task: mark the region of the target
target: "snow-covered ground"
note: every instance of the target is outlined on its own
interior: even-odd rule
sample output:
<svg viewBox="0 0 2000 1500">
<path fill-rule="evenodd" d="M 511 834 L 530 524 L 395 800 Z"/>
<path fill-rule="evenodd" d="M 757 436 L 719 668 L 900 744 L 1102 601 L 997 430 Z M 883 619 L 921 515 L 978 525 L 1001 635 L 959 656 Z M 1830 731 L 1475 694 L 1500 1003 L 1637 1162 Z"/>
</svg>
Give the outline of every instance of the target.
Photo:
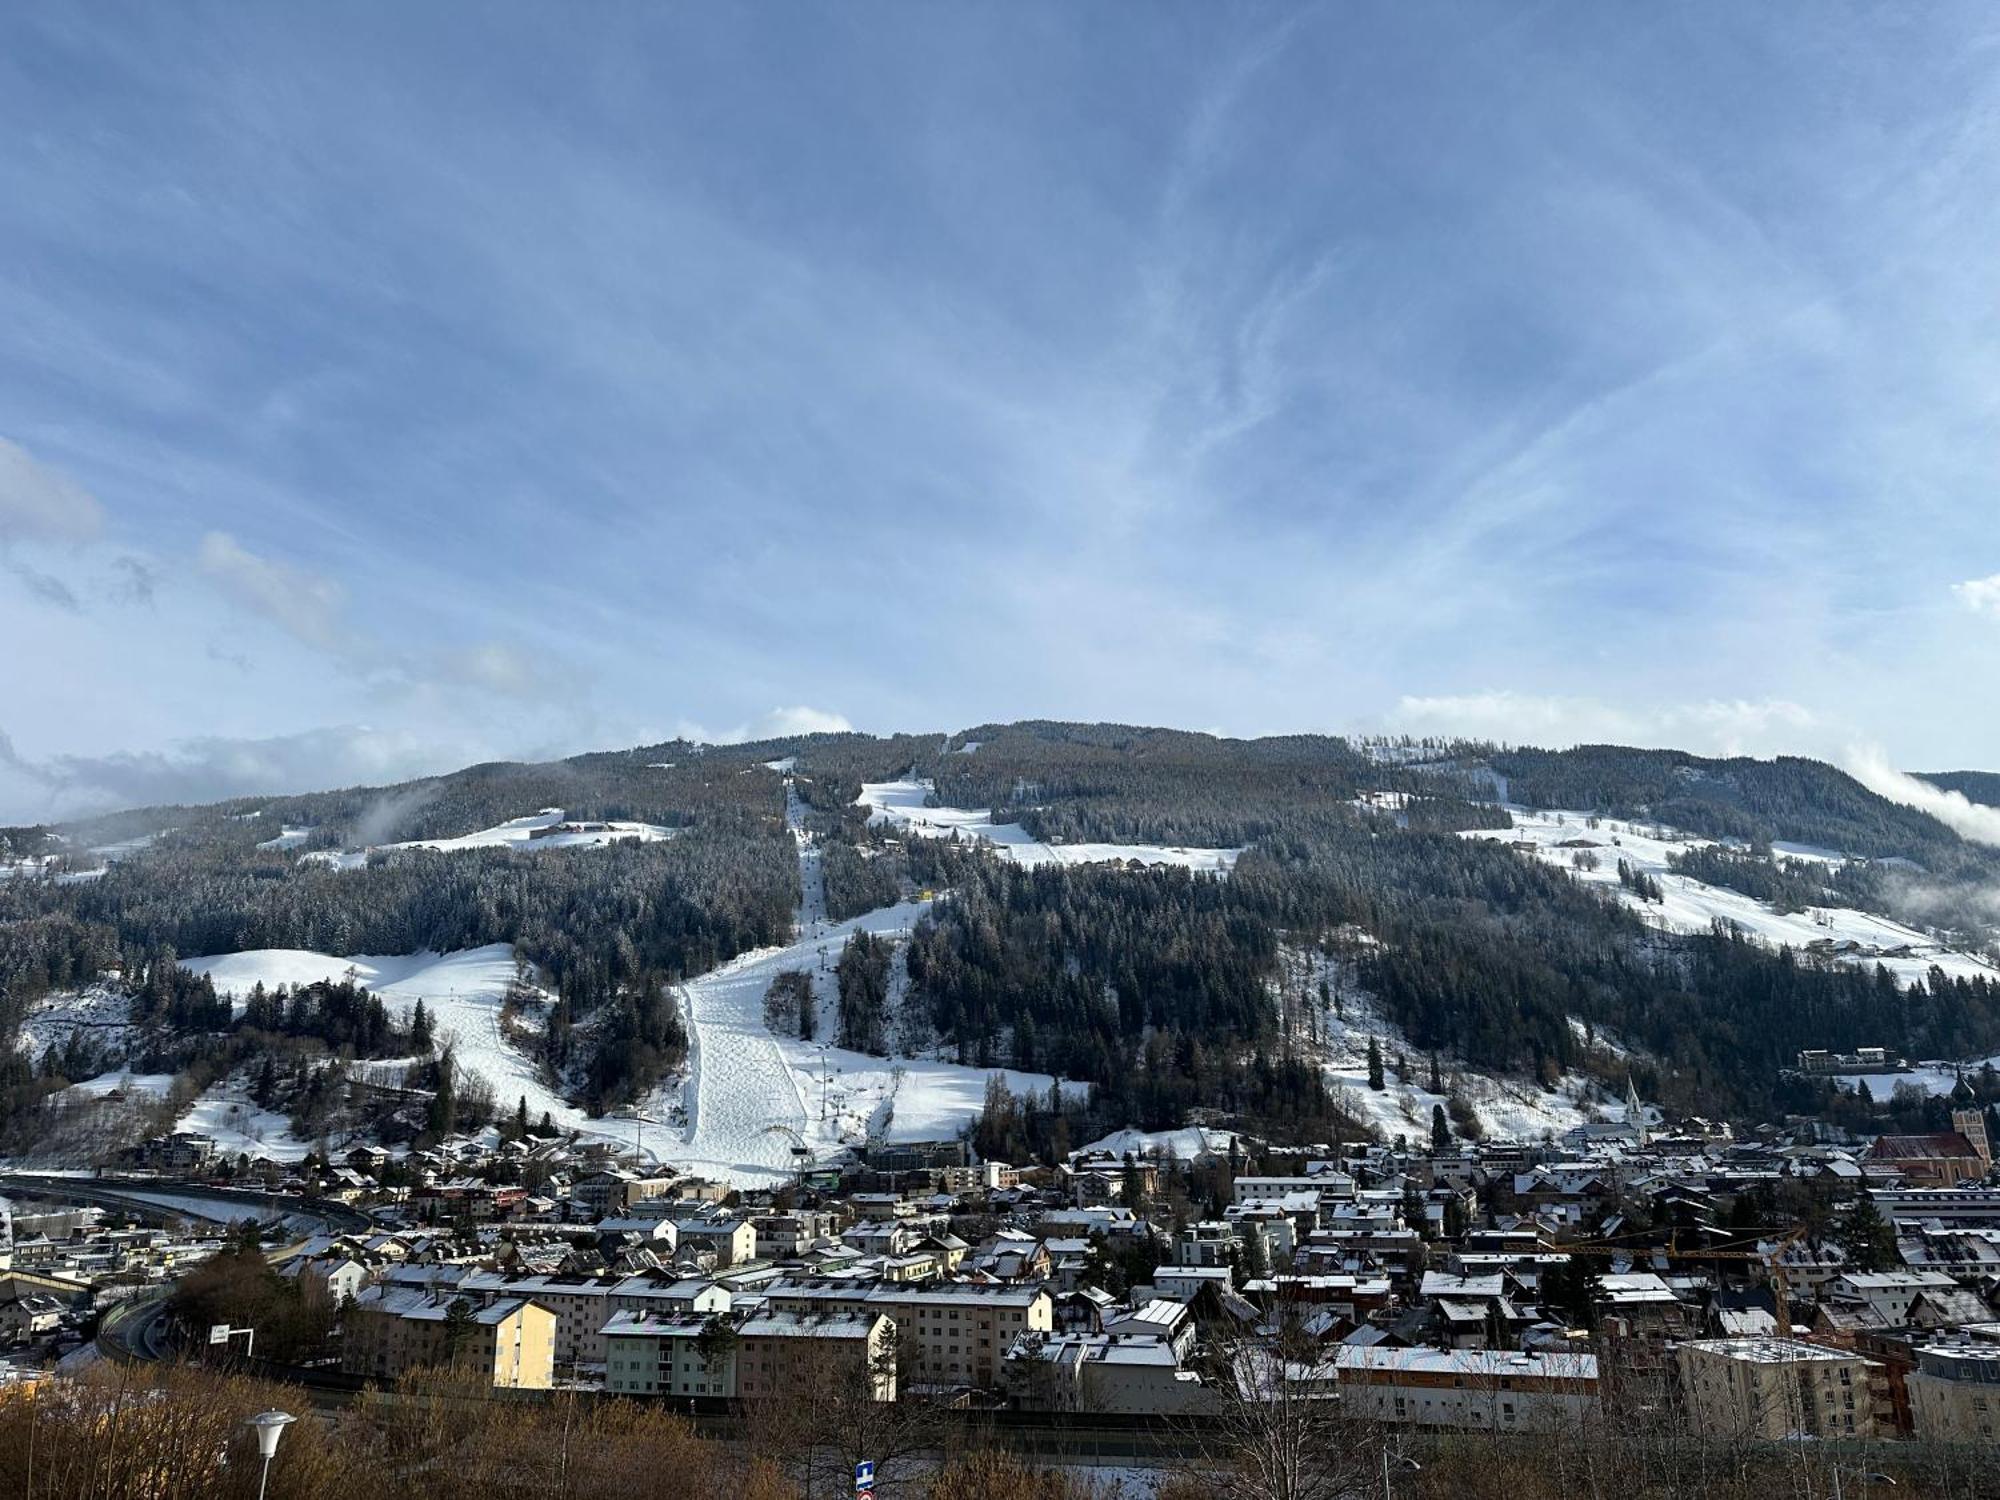
<svg viewBox="0 0 2000 1500">
<path fill-rule="evenodd" d="M 439 1044 L 450 1041 L 457 1065 L 484 1078 L 493 1088 L 497 1104 L 504 1112 L 525 1096 L 532 1119 L 546 1111 L 555 1125 L 614 1140 L 629 1148 L 635 1135 L 631 1123 L 609 1119 L 593 1120 L 543 1080 L 536 1062 L 506 1039 L 499 1024 L 502 1003 L 517 974 L 513 945 L 501 943 L 444 954 L 330 956 L 306 950 L 268 949 L 182 960 L 183 968 L 210 976 L 218 992 L 239 1003 L 260 981 L 268 990 L 350 977 L 380 996 L 393 1017 L 405 1022 L 421 998 Z M 537 988 L 530 997 L 537 1006 L 545 1002 Z"/>
<path fill-rule="evenodd" d="M 69 1097 L 102 1098 L 116 1091 L 129 1096 L 145 1095 L 157 1098 L 166 1096 L 176 1077 L 172 1074 L 134 1074 L 124 1069 L 117 1069 L 71 1085 L 64 1093 Z"/>
<path fill-rule="evenodd" d="M 296 827 L 286 824 L 279 834 L 256 845 L 257 849 L 280 851 L 293 849 L 301 845 L 309 839 L 314 830 L 308 826 Z"/>
<path fill-rule="evenodd" d="M 858 802 L 871 809 L 869 823 L 892 826 L 909 836 L 975 840 L 992 845 L 1013 862 L 1026 866 L 1050 864 L 1077 865 L 1122 861 L 1153 865 L 1179 865 L 1198 871 L 1222 873 L 1233 867 L 1242 850 L 1103 843 L 1052 844 L 1036 840 L 1018 824 L 993 822 L 991 811 L 925 806 L 934 789 L 929 782 L 915 780 L 864 784 Z"/>
<path fill-rule="evenodd" d="M 1173 1130 L 1145 1132 L 1130 1127 L 1118 1130 L 1083 1147 L 1086 1152 L 1107 1152 L 1120 1157 L 1130 1154 L 1139 1157 L 1172 1157 L 1186 1163 L 1205 1156 L 1226 1156 L 1235 1137 L 1233 1132 L 1196 1126 Z"/>
<path fill-rule="evenodd" d="M 546 808 L 534 814 L 517 818 L 462 836 L 403 841 L 362 850 L 308 852 L 300 858 L 327 863 L 338 869 L 360 869 L 372 852 L 423 849 L 447 852 L 492 848 L 522 851 L 604 846 L 626 840 L 650 842 L 676 837 L 679 829 L 639 822 L 597 819 L 566 821 L 563 808 Z M 291 847 L 275 840 L 259 847 Z"/>
<path fill-rule="evenodd" d="M 2000 969 L 1978 957 L 1946 948 L 1928 935 L 1884 917 L 1844 907 L 1813 907 L 1798 913 L 1783 913 L 1747 895 L 1670 871 L 1669 856 L 1716 842 L 1652 825 L 1601 818 L 1593 828 L 1590 813 L 1507 808 L 1515 826 L 1507 830 L 1468 830 L 1463 836 L 1531 844 L 1533 856 L 1570 871 L 1578 879 L 1619 894 L 1648 921 L 1674 932 L 1704 933 L 1720 918 L 1763 942 L 1818 952 L 1830 960 L 1885 967 L 1906 985 L 1927 976 L 1934 965 L 1953 977 L 2000 978 Z M 1642 901 L 1620 886 L 1617 867 L 1619 860 L 1658 880 L 1665 899 L 1659 903 Z M 1794 846 L 1794 857 L 1833 859 L 1833 852 Z M 1572 858 L 1582 851 L 1596 857 L 1597 869 L 1576 869 Z"/>
<path fill-rule="evenodd" d="M 510 820 L 484 830 L 457 837 L 408 841 L 384 846 L 389 849 L 426 848 L 446 852 L 480 848 L 535 849 L 598 847 L 622 840 L 649 842 L 673 838 L 678 830 L 669 827 L 629 821 L 582 820 L 566 825 L 563 808 L 547 808 L 533 815 Z"/>
<path fill-rule="evenodd" d="M 806 972 L 819 999 L 819 1035 L 832 1035 L 834 968 L 849 937 L 862 931 L 900 942 L 931 903 L 906 901 L 835 924 L 825 918 L 816 844 L 803 828 L 803 806 L 788 786 L 786 811 L 800 850 L 804 899 L 794 943 L 749 952 L 683 985 L 680 997 L 690 1039 L 690 1072 L 680 1091 L 681 1139 L 663 1148 L 660 1155 L 682 1166 L 747 1186 L 786 1180 L 797 1168 L 794 1146 L 801 1141 L 816 1158 L 868 1141 L 953 1137 L 980 1110 L 991 1071 L 1003 1072 L 1014 1092 L 1049 1091 L 1050 1076 L 973 1068 L 916 1058 L 887 1059 L 772 1034 L 764 1021 L 765 996 L 780 972 Z M 649 1104 L 649 1113 L 672 1109 L 672 1089 L 662 1089 Z"/>
<path fill-rule="evenodd" d="M 17 1049 L 38 1060 L 52 1045 L 61 1050 L 74 1032 L 81 1030 L 98 1055 L 111 1059 L 121 1058 L 131 1034 L 131 1003 L 129 997 L 109 985 L 95 984 L 82 990 L 51 993 L 33 1001 L 18 1030 Z"/>
<path fill-rule="evenodd" d="M 1943 1060 L 1919 1062 L 1904 1071 L 1830 1074 L 1826 1075 L 1851 1089 L 1864 1082 L 1875 1100 L 1887 1102 L 1898 1086 L 1913 1086 L 1930 1095 L 1941 1096 L 1951 1093 L 1962 1076 L 1974 1083 L 1982 1067 L 1988 1063 L 2000 1069 L 2000 1055 L 1991 1058 L 1976 1060 L 1962 1065 Z"/>
<path fill-rule="evenodd" d="M 260 1108 L 241 1090 L 240 1084 L 219 1084 L 201 1095 L 175 1125 L 179 1131 L 212 1136 L 220 1153 L 232 1158 L 240 1155 L 288 1163 L 303 1159 L 313 1144 L 292 1134 L 287 1116 Z"/>
<path fill-rule="evenodd" d="M 1280 956 L 1281 987 L 1295 997 L 1289 1023 L 1298 1043 L 1320 1059 L 1327 1086 L 1342 1111 L 1390 1139 L 1428 1140 L 1434 1106 L 1448 1106 L 1452 1086 L 1478 1117 L 1485 1139 L 1534 1141 L 1590 1121 L 1624 1119 L 1626 1103 L 1613 1099 L 1587 1074 L 1573 1073 L 1562 1078 L 1551 1091 L 1528 1080 L 1475 1072 L 1449 1056 L 1439 1058 L 1445 1093 L 1428 1090 L 1429 1057 L 1408 1045 L 1397 1027 L 1379 1012 L 1373 997 L 1355 982 L 1350 963 L 1287 947 Z M 1383 1059 L 1384 1089 L 1369 1088 L 1368 1046 L 1373 1038 Z M 1322 979 L 1336 1003 L 1322 1010 L 1317 999 Z M 1406 1066 L 1399 1072 L 1394 1061 L 1400 1054 Z"/>
</svg>

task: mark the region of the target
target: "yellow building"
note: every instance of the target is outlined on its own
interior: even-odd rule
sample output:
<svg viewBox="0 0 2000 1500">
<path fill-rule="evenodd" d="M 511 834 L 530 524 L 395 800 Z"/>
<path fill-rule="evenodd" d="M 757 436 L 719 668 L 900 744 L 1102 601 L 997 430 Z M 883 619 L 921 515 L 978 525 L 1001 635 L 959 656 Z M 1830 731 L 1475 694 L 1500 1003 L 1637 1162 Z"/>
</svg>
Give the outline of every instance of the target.
<svg viewBox="0 0 2000 1500">
<path fill-rule="evenodd" d="M 551 1310 L 531 1300 L 502 1298 L 481 1307 L 468 1298 L 378 1287 L 365 1290 L 343 1313 L 342 1370 L 387 1382 L 414 1370 L 445 1365 L 481 1372 L 495 1387 L 547 1389 L 552 1384 L 556 1316 Z"/>
</svg>

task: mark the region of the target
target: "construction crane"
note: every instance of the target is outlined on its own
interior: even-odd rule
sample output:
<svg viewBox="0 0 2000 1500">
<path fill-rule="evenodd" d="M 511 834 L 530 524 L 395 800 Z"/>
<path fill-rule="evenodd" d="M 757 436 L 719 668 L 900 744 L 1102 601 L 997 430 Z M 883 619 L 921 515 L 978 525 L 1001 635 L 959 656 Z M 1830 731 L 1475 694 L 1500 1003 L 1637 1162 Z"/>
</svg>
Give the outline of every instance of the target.
<svg viewBox="0 0 2000 1500">
<path fill-rule="evenodd" d="M 1774 1298 L 1778 1337 L 1790 1339 L 1793 1335 L 1789 1298 L 1789 1286 L 1783 1253 L 1806 1236 L 1807 1226 L 1799 1225 L 1776 1239 L 1768 1249 L 1726 1246 L 1680 1249 L 1677 1231 L 1670 1234 L 1667 1246 L 1624 1244 L 1609 1240 L 1562 1243 L 1543 1242 L 1539 1248 L 1545 1252 L 1603 1257 L 1625 1256 L 1634 1260 L 1657 1255 L 1668 1259 L 1693 1262 L 1728 1260 L 1761 1263 L 1768 1271 Z"/>
</svg>

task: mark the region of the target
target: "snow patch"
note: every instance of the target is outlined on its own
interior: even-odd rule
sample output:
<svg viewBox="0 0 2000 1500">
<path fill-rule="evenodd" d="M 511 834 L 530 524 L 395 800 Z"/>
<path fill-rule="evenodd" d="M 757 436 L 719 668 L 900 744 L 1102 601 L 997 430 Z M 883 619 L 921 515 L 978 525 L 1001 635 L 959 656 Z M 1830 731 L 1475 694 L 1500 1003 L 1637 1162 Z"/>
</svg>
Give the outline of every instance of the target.
<svg viewBox="0 0 2000 1500">
<path fill-rule="evenodd" d="M 2000 977 L 2000 968 L 1980 958 L 1949 949 L 1922 932 L 1882 916 L 1838 906 L 1811 907 L 1796 913 L 1783 913 L 1747 895 L 1671 871 L 1669 856 L 1716 843 L 1656 825 L 1601 818 L 1583 812 L 1509 807 L 1513 828 L 1466 830 L 1462 836 L 1522 844 L 1524 853 L 1569 871 L 1577 880 L 1614 892 L 1651 924 L 1676 933 L 1706 933 L 1718 919 L 1732 924 L 1758 940 L 1838 962 L 1885 967 L 1905 986 L 1926 978 L 1934 965 L 1953 978 Z M 1617 867 L 1620 860 L 1658 881 L 1665 900 L 1657 903 L 1642 900 L 1620 884 Z M 1800 858 L 1831 860 L 1835 852 L 1794 845 Z M 1578 868 L 1573 860 L 1580 852 L 1594 857 L 1597 868 Z"/>
<path fill-rule="evenodd" d="M 995 823 L 990 810 L 973 810 L 925 805 L 933 794 L 932 783 L 920 780 L 864 784 L 857 804 L 870 808 L 869 824 L 893 827 L 907 836 L 972 840 L 989 844 L 1015 863 L 1029 867 L 1053 864 L 1072 866 L 1120 861 L 1152 865 L 1175 865 L 1206 873 L 1228 873 L 1242 852 L 1242 848 L 1216 849 L 1105 843 L 1052 844 L 1037 840 L 1018 824 Z"/>
</svg>

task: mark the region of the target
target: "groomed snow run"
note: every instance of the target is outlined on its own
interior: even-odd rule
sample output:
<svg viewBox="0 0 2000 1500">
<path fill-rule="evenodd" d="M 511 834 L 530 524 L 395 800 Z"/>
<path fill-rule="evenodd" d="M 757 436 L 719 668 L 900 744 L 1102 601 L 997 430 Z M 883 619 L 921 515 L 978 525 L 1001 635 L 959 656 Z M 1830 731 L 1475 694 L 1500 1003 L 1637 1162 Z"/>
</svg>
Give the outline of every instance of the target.
<svg viewBox="0 0 2000 1500">
<path fill-rule="evenodd" d="M 1650 923 L 1678 933 L 1706 933 L 1717 919 L 1729 922 L 1760 941 L 1841 962 L 1866 966 L 1881 965 L 1905 985 L 1926 978 L 1934 965 L 1954 978 L 2000 977 L 2000 969 L 1982 959 L 1941 946 L 1933 937 L 1885 917 L 1839 906 L 1813 907 L 1798 913 L 1783 913 L 1747 895 L 1672 872 L 1668 857 L 1716 842 L 1653 825 L 1601 818 L 1591 827 L 1591 813 L 1509 807 L 1512 829 L 1467 831 L 1465 836 L 1530 844 L 1533 856 L 1569 871 L 1577 879 L 1614 891 Z M 1658 881 L 1665 899 L 1658 903 L 1641 900 L 1620 885 L 1617 867 L 1620 860 Z M 1581 851 L 1594 855 L 1597 869 L 1576 869 L 1572 858 Z M 1791 857 L 1825 858 L 1829 851 L 1799 851 Z"/>
<path fill-rule="evenodd" d="M 900 942 L 931 903 L 907 901 L 834 924 L 825 918 L 817 844 L 803 826 L 803 805 L 788 783 L 786 815 L 800 853 L 803 900 L 795 942 L 745 954 L 683 985 L 680 996 L 690 1041 L 689 1073 L 679 1096 L 685 1124 L 681 1140 L 663 1150 L 664 1157 L 688 1169 L 745 1186 L 769 1185 L 789 1179 L 801 1164 L 795 1146 L 817 1159 L 876 1140 L 953 1138 L 981 1110 L 989 1076 L 999 1071 L 1015 1093 L 1048 1093 L 1053 1081 L 1048 1075 L 965 1067 L 925 1059 L 880 1057 L 773 1035 L 765 1023 L 764 1000 L 776 975 L 795 970 L 807 974 L 816 992 L 822 1035 L 832 1030 L 834 971 L 843 946 L 858 931 Z M 650 1108 L 671 1109 L 672 1096 L 663 1090 Z M 1081 1092 L 1086 1086 L 1065 1083 L 1066 1091 Z"/>
<path fill-rule="evenodd" d="M 1030 867 L 1051 864 L 1071 866 L 1121 861 L 1152 865 L 1176 865 L 1203 872 L 1227 873 L 1243 851 L 1239 848 L 1215 849 L 1105 843 L 1052 844 L 1036 840 L 1020 825 L 994 822 L 990 811 L 926 806 L 934 787 L 923 780 L 864 784 L 857 803 L 870 809 L 869 823 L 893 827 L 908 836 L 976 840 L 993 846 L 1015 863 Z"/>
</svg>

